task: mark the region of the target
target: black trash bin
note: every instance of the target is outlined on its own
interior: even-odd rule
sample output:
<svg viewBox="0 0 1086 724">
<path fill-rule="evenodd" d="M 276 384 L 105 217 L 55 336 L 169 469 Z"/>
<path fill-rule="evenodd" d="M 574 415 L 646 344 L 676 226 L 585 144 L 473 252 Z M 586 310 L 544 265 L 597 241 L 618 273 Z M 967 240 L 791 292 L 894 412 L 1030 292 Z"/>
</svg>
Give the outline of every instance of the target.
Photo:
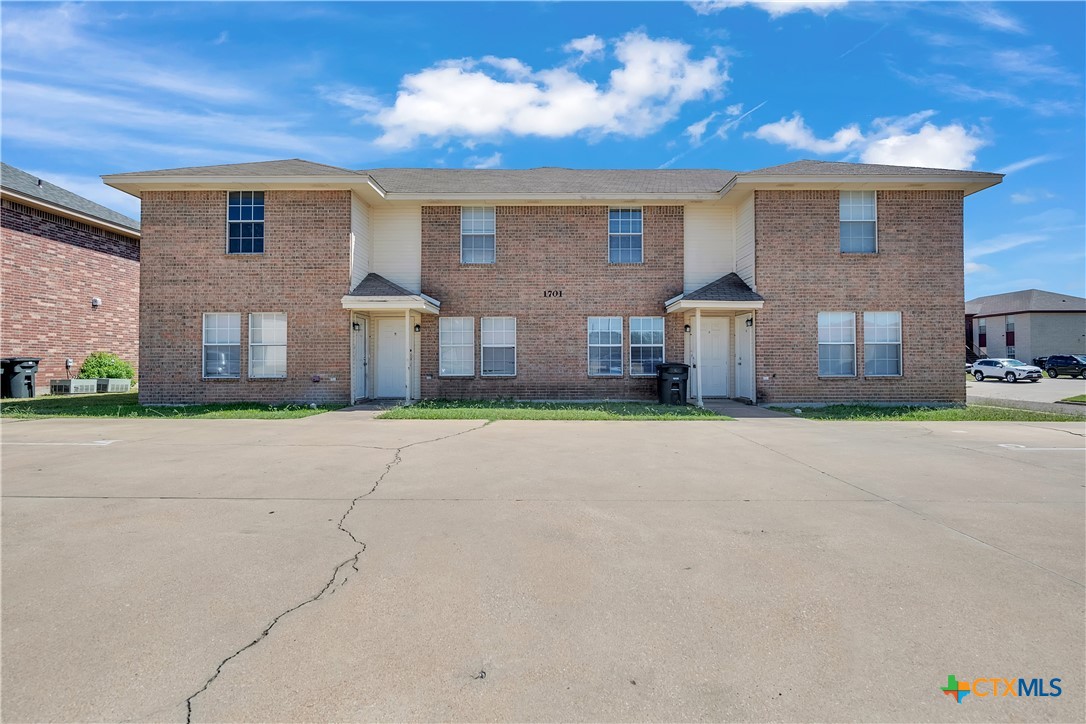
<svg viewBox="0 0 1086 724">
<path fill-rule="evenodd" d="M 664 363 L 657 365 L 658 393 L 659 403 L 667 405 L 687 405 L 687 391 L 690 366 L 682 363 Z"/>
<path fill-rule="evenodd" d="M 2 393 L 3 397 L 20 398 L 35 398 L 36 371 L 41 358 L 10 357 L 3 360 Z"/>
</svg>

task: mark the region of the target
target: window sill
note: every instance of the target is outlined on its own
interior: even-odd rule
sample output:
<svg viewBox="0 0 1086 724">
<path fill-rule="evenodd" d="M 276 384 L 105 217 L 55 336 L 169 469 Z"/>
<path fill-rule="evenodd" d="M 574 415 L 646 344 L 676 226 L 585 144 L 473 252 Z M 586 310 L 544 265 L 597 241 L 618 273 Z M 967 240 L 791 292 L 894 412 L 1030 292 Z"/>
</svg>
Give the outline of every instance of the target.
<svg viewBox="0 0 1086 724">
<path fill-rule="evenodd" d="M 868 252 L 847 252 L 839 251 L 839 256 L 844 257 L 871 257 L 878 256 L 879 252 L 878 251 Z"/>
<path fill-rule="evenodd" d="M 258 257 L 263 256 L 266 252 L 225 252 L 224 256 L 231 257 Z"/>
<path fill-rule="evenodd" d="M 517 374 L 507 375 L 492 375 L 480 374 L 479 379 L 483 380 L 492 379 L 515 379 L 517 376 Z"/>
<path fill-rule="evenodd" d="M 859 378 L 855 375 L 843 375 L 833 376 L 819 375 L 817 379 L 822 380 L 854 380 Z"/>
<path fill-rule="evenodd" d="M 436 379 L 443 380 L 469 380 L 476 379 L 476 376 L 473 372 L 472 374 L 458 375 L 448 375 L 438 374 Z"/>
<path fill-rule="evenodd" d="M 205 376 L 201 378 L 204 381 L 237 381 L 241 379 L 239 374 L 239 376 L 219 376 L 209 377 Z"/>
<path fill-rule="evenodd" d="M 864 379 L 874 379 L 878 380 L 895 379 L 902 379 L 904 375 L 868 375 L 864 374 Z"/>
<path fill-rule="evenodd" d="M 646 263 L 644 261 L 636 262 L 614 262 L 608 261 L 608 266 L 627 267 L 631 267 L 642 266 Z"/>
<path fill-rule="evenodd" d="M 285 376 L 253 376 L 251 375 L 247 378 L 250 380 L 285 380 L 288 378 Z"/>
<path fill-rule="evenodd" d="M 459 267 L 465 267 L 469 268 L 474 267 L 483 267 L 483 268 L 496 266 L 496 262 L 467 262 L 459 261 Z"/>
<path fill-rule="evenodd" d="M 586 376 L 590 379 L 621 379 L 625 378 L 625 374 L 618 374 L 596 375 L 590 374 Z"/>
</svg>

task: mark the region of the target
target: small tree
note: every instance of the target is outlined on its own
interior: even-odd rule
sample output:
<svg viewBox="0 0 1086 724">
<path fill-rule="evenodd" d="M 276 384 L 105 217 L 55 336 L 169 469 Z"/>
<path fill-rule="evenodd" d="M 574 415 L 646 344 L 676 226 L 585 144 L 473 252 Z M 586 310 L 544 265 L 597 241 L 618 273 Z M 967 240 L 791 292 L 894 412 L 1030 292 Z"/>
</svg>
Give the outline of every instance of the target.
<svg viewBox="0 0 1086 724">
<path fill-rule="evenodd" d="M 115 354 L 104 352 L 94 352 L 85 359 L 80 369 L 79 378 L 84 379 L 109 378 L 126 379 L 132 380 L 136 376 L 131 364 L 123 360 Z"/>
</svg>

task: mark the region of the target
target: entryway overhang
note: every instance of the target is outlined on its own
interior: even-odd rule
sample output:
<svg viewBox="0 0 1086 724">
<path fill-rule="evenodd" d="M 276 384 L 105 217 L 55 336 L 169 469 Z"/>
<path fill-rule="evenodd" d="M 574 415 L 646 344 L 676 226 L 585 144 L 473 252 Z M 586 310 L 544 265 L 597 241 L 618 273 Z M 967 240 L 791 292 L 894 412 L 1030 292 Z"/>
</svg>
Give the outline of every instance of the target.
<svg viewBox="0 0 1086 724">
<path fill-rule="evenodd" d="M 437 315 L 440 310 L 440 301 L 421 293 L 414 293 L 372 272 L 366 276 L 351 292 L 340 299 L 343 309 L 374 312 L 385 311 L 403 311 L 408 310 Z"/>
</svg>

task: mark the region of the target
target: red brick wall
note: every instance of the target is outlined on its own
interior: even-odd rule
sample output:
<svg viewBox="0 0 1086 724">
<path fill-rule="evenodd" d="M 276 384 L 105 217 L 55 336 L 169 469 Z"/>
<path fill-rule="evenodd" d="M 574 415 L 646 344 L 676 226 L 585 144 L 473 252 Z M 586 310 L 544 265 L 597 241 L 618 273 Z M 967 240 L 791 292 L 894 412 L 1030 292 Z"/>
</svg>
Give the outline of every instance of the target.
<svg viewBox="0 0 1086 724">
<path fill-rule="evenodd" d="M 71 373 L 74 378 L 86 356 L 95 351 L 109 351 L 138 366 L 139 241 L 112 232 L 102 233 L 85 229 L 86 225 L 71 226 L 49 214 L 40 214 L 20 204 L 10 208 L 6 202 L 1 212 L 2 298 L 0 305 L 0 357 L 24 356 L 41 358 L 37 375 L 38 394 L 48 392 L 49 379 L 66 378 L 65 358 L 75 360 Z M 90 302 L 96 296 L 103 302 L 96 310 Z"/>
<path fill-rule="evenodd" d="M 622 399 L 654 397 L 656 380 L 629 376 L 629 316 L 664 316 L 663 301 L 683 291 L 683 210 L 681 206 L 644 206 L 644 264 L 615 266 L 608 263 L 608 206 L 500 206 L 496 208 L 496 264 L 487 265 L 460 265 L 460 208 L 456 206 L 424 206 L 422 210 L 422 291 L 440 300 L 442 316 L 472 316 L 475 324 L 475 378 L 440 378 L 438 374 L 438 321 L 432 314 L 423 317 L 421 340 L 422 397 L 452 398 L 475 397 Z M 517 375 L 513 378 L 480 377 L 480 318 L 486 316 L 514 316 L 517 320 Z M 624 374 L 620 379 L 587 376 L 587 320 L 589 316 L 623 316 Z M 665 320 L 666 360 L 682 361 L 682 316 L 673 314 Z M 561 290 L 561 298 L 544 298 L 544 290 Z"/>
<path fill-rule="evenodd" d="M 265 193 L 265 254 L 256 255 L 226 255 L 226 191 L 145 192 L 142 206 L 143 254 L 141 271 L 140 340 L 142 368 L 140 399 L 144 404 L 238 401 L 348 402 L 350 394 L 350 326 L 348 313 L 341 308 L 340 297 L 348 291 L 349 273 L 350 194 L 346 191 L 270 191 Z M 241 313 L 241 379 L 202 379 L 202 314 L 208 311 Z M 255 312 L 285 312 L 287 316 L 287 377 L 283 379 L 248 379 L 248 314 Z"/>
<path fill-rule="evenodd" d="M 965 399 L 961 322 L 964 312 L 963 289 L 963 194 L 959 191 L 879 191 L 877 195 L 878 254 L 842 254 L 839 250 L 839 196 L 837 191 L 756 191 L 756 260 L 757 290 L 766 300 L 756 319 L 756 382 L 759 402 L 788 401 L 931 401 L 963 403 Z M 844 379 L 818 378 L 817 315 L 819 311 L 850 311 L 856 313 L 857 377 Z M 901 311 L 903 374 L 901 378 L 864 378 L 863 311 Z"/>
</svg>

